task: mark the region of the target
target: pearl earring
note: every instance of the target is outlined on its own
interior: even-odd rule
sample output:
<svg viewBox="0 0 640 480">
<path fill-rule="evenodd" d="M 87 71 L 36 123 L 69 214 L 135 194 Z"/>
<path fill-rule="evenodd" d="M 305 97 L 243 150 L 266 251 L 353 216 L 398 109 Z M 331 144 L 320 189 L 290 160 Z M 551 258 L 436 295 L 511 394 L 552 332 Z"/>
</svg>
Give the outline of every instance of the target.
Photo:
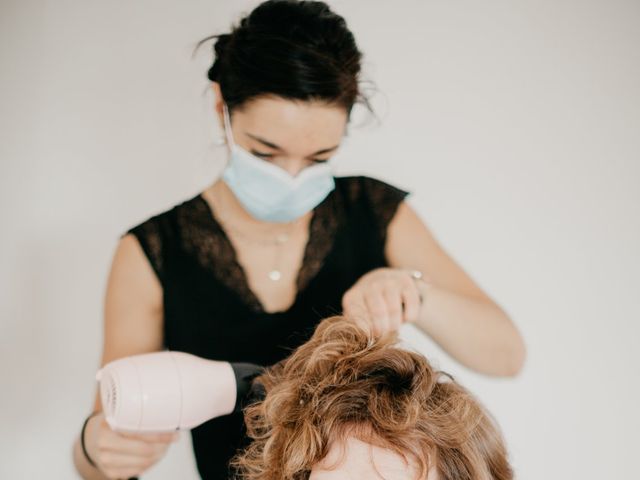
<svg viewBox="0 0 640 480">
<path fill-rule="evenodd" d="M 218 135 L 218 136 L 214 138 L 213 143 L 216 145 L 221 146 L 226 144 L 226 139 L 224 135 Z"/>
</svg>

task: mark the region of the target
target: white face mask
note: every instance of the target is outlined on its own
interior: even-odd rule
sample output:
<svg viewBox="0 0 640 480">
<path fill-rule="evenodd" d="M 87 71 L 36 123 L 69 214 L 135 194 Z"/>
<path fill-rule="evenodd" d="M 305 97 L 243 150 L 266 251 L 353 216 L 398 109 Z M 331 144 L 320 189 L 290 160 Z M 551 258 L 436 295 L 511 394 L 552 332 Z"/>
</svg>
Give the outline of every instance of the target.
<svg viewBox="0 0 640 480">
<path fill-rule="evenodd" d="M 284 170 L 252 154 L 234 142 L 227 105 L 224 103 L 224 116 L 225 130 L 231 151 L 230 159 L 223 173 L 223 178 L 246 210 L 255 218 L 271 222 L 290 222 L 300 217 L 320 204 L 335 187 L 331 166 L 327 162 L 306 167 L 295 177 Z"/>
</svg>

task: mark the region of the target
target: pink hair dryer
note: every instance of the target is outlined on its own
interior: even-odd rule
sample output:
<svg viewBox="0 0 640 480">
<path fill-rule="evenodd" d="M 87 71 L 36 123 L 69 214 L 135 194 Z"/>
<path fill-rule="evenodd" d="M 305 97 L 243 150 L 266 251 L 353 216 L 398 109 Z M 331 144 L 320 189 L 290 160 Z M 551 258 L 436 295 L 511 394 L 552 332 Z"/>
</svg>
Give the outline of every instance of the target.
<svg viewBox="0 0 640 480">
<path fill-rule="evenodd" d="M 228 362 L 208 360 L 184 352 L 172 351 L 163 351 L 125 357 L 108 363 L 96 373 L 96 378 L 100 383 L 100 394 L 106 421 L 113 430 L 137 433 L 150 432 L 166 432 L 191 429 L 215 417 L 227 414 L 233 411 L 236 399 L 234 371 Z"/>
</svg>

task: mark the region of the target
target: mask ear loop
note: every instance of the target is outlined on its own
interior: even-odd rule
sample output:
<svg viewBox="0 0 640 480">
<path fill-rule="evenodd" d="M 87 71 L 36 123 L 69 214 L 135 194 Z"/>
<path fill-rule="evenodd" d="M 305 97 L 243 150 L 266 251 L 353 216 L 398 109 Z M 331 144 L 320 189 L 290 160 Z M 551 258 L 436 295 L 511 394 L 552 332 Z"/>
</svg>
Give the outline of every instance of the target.
<svg viewBox="0 0 640 480">
<path fill-rule="evenodd" d="M 225 101 L 223 104 L 223 111 L 224 131 L 226 142 L 228 146 L 230 153 L 233 149 L 234 143 L 233 135 L 231 129 L 231 124 L 228 107 Z M 228 154 L 224 169 L 228 168 L 230 164 L 231 160 L 231 154 Z"/>
<path fill-rule="evenodd" d="M 224 119 L 225 135 L 229 143 L 230 149 L 235 143 L 231 129 L 231 123 L 228 108 L 226 102 L 223 105 L 224 115 L 223 113 Z"/>
</svg>

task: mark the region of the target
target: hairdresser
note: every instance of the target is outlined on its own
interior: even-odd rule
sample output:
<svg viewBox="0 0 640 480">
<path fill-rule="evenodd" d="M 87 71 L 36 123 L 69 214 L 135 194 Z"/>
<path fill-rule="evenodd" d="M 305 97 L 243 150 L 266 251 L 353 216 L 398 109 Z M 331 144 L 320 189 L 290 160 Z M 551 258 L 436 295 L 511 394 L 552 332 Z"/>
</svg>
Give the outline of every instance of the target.
<svg viewBox="0 0 640 480">
<path fill-rule="evenodd" d="M 214 63 L 208 71 L 215 112 L 224 133 L 219 140 L 229 159 L 221 176 L 203 190 L 123 232 L 114 253 L 105 294 L 103 364 L 125 356 L 166 349 L 184 351 L 204 358 L 269 365 L 276 363 L 308 339 L 321 319 L 339 313 L 369 324 L 379 334 L 411 322 L 459 362 L 475 371 L 494 376 L 513 376 L 519 372 L 526 354 L 521 336 L 507 314 L 455 263 L 405 199 L 409 192 L 378 179 L 362 175 L 335 177 L 333 159 L 345 136 L 355 102 L 371 107 L 359 88 L 362 55 L 344 19 L 323 2 L 279 0 L 262 2 L 227 33 L 206 37 L 197 45 L 214 38 Z M 84 414 L 74 446 L 74 465 L 84 479 L 127 478 L 140 475 L 162 458 L 176 434 L 140 435 L 115 433 L 106 424 L 97 391 L 91 414 Z M 195 460 L 202 479 L 224 479 L 243 434 L 243 416 L 238 412 L 204 423 L 191 431 Z"/>
</svg>

